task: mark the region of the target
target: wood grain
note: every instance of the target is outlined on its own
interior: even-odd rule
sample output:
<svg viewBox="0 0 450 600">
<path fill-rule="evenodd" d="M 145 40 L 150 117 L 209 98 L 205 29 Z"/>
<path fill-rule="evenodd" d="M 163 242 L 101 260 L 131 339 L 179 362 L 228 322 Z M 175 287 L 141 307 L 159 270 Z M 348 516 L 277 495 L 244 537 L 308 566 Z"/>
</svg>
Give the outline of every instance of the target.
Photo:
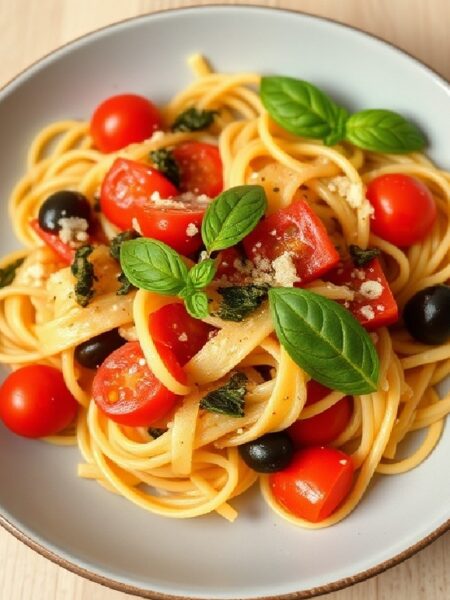
<svg viewBox="0 0 450 600">
<path fill-rule="evenodd" d="M 450 78 L 450 37 L 448 33 L 450 18 L 450 0 L 246 0 L 246 2 L 197 0 L 193 2 L 184 0 L 0 0 L 0 86 L 37 59 L 70 40 L 108 24 L 141 14 L 159 10 L 199 4 L 256 4 L 294 9 L 331 18 L 363 29 L 395 44 L 426 63 L 448 79 Z M 130 597 L 87 581 L 58 567 L 33 552 L 4 531 L 0 529 L 0 600 L 125 600 Z M 450 598 L 450 533 L 411 559 L 379 576 L 345 590 L 327 595 L 327 600 L 445 600 Z"/>
</svg>

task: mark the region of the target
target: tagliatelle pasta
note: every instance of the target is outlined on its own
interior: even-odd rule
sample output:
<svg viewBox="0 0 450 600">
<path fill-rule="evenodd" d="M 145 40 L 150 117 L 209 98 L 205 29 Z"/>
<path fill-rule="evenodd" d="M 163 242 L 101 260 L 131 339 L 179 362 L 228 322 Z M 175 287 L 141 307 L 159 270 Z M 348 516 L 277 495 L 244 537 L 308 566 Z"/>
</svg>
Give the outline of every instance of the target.
<svg viewBox="0 0 450 600">
<path fill-rule="evenodd" d="M 274 323 L 266 302 L 241 322 L 228 322 L 212 314 L 203 320 L 219 330 L 184 367 L 186 382 L 181 382 L 165 364 L 148 329 L 149 314 L 180 300 L 141 289 L 117 296 L 118 264 L 101 245 L 93 251 L 91 260 L 95 268 L 94 296 L 86 307 L 78 305 L 73 293 L 74 276 L 41 242 L 30 225 L 43 201 L 57 190 L 72 189 L 81 192 L 94 204 L 104 177 L 117 157 L 145 162 L 150 152 L 198 139 L 218 145 L 223 166 L 224 189 L 247 184 L 263 186 L 267 199 L 269 216 L 301 196 L 321 219 L 335 245 L 344 251 L 350 244 L 382 251 L 384 271 L 400 308 L 418 291 L 450 279 L 450 176 L 421 154 L 377 154 L 343 142 L 330 146 L 289 133 L 271 121 L 256 91 L 261 76 L 253 73 L 224 74 L 212 72 L 202 56 L 189 59 L 197 78 L 162 109 L 165 123 L 170 124 L 189 107 L 219 111 L 208 131 L 157 133 L 147 140 L 106 155 L 94 148 L 87 123 L 61 121 L 47 126 L 36 137 L 29 148 L 26 173 L 13 190 L 9 205 L 12 227 L 25 248 L 2 259 L 0 268 L 24 257 L 13 282 L 0 290 L 0 360 L 15 369 L 31 363 L 47 364 L 61 369 L 67 387 L 80 405 L 75 426 L 47 440 L 57 445 L 77 444 L 83 457 L 77 475 L 94 480 L 146 510 L 171 518 L 191 518 L 215 511 L 231 522 L 238 516 L 232 501 L 259 480 L 264 498 L 277 513 L 297 525 L 313 528 L 335 524 L 355 509 L 376 473 L 398 475 L 424 461 L 438 442 L 450 404 L 450 397 L 439 398 L 435 385 L 450 373 L 450 342 L 430 347 L 413 340 L 402 326 L 380 328 L 372 335 L 380 361 L 379 389 L 366 395 L 354 396 L 352 417 L 333 445 L 349 453 L 357 471 L 350 494 L 331 516 L 316 523 L 294 516 L 275 499 L 268 476 L 255 473 L 242 459 L 237 448 L 268 433 L 284 430 L 299 419 L 308 419 L 329 409 L 346 395 L 334 390 L 316 404 L 306 406 L 308 375 L 292 358 L 274 335 Z M 155 439 L 146 427 L 124 426 L 108 418 L 91 398 L 92 373 L 77 363 L 74 350 L 82 343 L 115 328 L 137 337 L 147 363 L 159 381 L 180 398 L 174 410 L 155 424 L 166 431 Z M 430 234 L 421 242 L 403 250 L 370 232 L 371 206 L 364 193 L 368 183 L 386 173 L 402 173 L 421 179 L 432 191 L 439 215 Z M 234 417 L 202 410 L 201 398 L 219 386 L 236 370 L 245 373 L 248 382 L 244 416 Z M 351 289 L 320 278 L 306 284 L 308 290 L 345 304 L 353 300 Z M 418 446 L 405 458 L 400 445 L 412 431 L 424 430 Z M 118 230 L 100 214 L 103 230 L 110 239 Z M 214 285 L 210 294 L 217 300 Z"/>
</svg>

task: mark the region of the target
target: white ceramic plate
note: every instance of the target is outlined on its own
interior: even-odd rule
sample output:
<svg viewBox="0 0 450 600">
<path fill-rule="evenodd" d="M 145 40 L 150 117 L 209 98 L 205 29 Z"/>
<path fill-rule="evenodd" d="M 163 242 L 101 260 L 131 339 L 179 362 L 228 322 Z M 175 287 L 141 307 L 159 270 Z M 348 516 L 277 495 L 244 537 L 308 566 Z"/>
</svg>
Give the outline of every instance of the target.
<svg viewBox="0 0 450 600">
<path fill-rule="evenodd" d="M 110 586 L 155 598 L 159 594 L 207 598 L 245 598 L 291 594 L 301 598 L 340 587 L 384 569 L 418 548 L 450 526 L 450 478 L 448 474 L 450 431 L 446 431 L 435 451 L 422 466 L 404 475 L 377 479 L 354 514 L 333 528 L 311 532 L 291 527 L 267 509 L 256 490 L 235 503 L 241 514 L 233 526 L 215 515 L 189 521 L 167 520 L 147 513 L 90 482 L 76 478 L 77 449 L 58 449 L 42 443 L 23 440 L 0 428 L 0 504 L 4 524 L 33 547 L 64 566 Z M 76 41 L 37 63 L 0 93 L 0 130 L 7 145 L 0 162 L 1 193 L 4 199 L 23 168 L 26 148 L 32 136 L 42 125 L 59 118 L 88 117 L 98 101 L 112 94 L 130 90 L 163 102 L 192 79 L 184 59 L 196 50 L 204 53 L 218 70 L 287 74 L 313 81 L 349 108 L 388 107 L 414 119 L 430 137 L 430 155 L 448 169 L 450 145 L 449 90 L 445 82 L 423 65 L 394 48 L 360 32 L 332 22 L 294 13 L 258 8 L 226 6 L 182 10 L 147 16 L 110 27 Z M 0 249 L 2 253 L 16 246 L 5 215 L 1 223 Z"/>
</svg>

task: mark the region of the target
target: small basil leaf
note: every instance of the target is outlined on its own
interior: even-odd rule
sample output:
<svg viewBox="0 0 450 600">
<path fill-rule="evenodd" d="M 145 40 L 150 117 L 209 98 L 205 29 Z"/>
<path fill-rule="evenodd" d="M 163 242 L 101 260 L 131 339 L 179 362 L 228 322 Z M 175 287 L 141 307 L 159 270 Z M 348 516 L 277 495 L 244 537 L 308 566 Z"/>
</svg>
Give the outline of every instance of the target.
<svg viewBox="0 0 450 600">
<path fill-rule="evenodd" d="M 207 317 L 209 313 L 209 307 L 208 298 L 205 292 L 199 291 L 195 291 L 192 293 L 182 294 L 187 312 L 194 318 L 201 319 Z"/>
<path fill-rule="evenodd" d="M 261 81 L 260 95 L 263 104 L 274 121 L 288 131 L 300 136 L 321 139 L 329 146 L 337 143 L 344 138 L 346 121 L 349 113 L 343 108 L 339 106 L 321 90 L 308 82 L 288 77 L 263 77 Z"/>
<path fill-rule="evenodd" d="M 236 372 L 231 376 L 229 381 L 224 385 L 208 393 L 200 402 L 200 408 L 205 410 L 238 418 L 245 416 L 244 409 L 244 399 L 247 391 L 246 386 L 248 379 L 244 373 Z"/>
<path fill-rule="evenodd" d="M 150 159 L 159 171 L 177 187 L 180 185 L 180 173 L 179 166 L 173 155 L 172 151 L 171 151 L 166 148 L 161 148 L 161 149 L 150 152 Z"/>
<path fill-rule="evenodd" d="M 0 269 L 0 288 L 10 285 L 13 281 L 15 277 L 17 268 L 21 266 L 25 259 L 24 258 L 20 258 L 8 264 L 1 268 Z"/>
<path fill-rule="evenodd" d="M 380 255 L 380 250 L 377 248 L 371 248 L 363 249 L 356 245 L 352 244 L 349 246 L 349 250 L 352 261 L 355 266 L 364 266 L 373 259 Z"/>
<path fill-rule="evenodd" d="M 393 153 L 404 153 L 422 150 L 426 144 L 426 139 L 419 129 L 400 115 L 392 111 L 380 109 L 370 109 L 355 113 L 347 120 L 345 138 L 356 146 L 371 151 Z"/>
<path fill-rule="evenodd" d="M 213 124 L 215 116 L 219 113 L 215 110 L 200 110 L 194 107 L 191 107 L 177 116 L 171 128 L 174 131 L 180 131 L 184 132 L 189 131 L 197 131 L 206 129 Z"/>
<path fill-rule="evenodd" d="M 214 277 L 216 272 L 216 268 L 215 261 L 211 259 L 207 259 L 193 266 L 190 270 L 188 275 L 190 283 L 191 283 L 194 289 L 201 289 L 205 287 L 210 284 Z"/>
<path fill-rule="evenodd" d="M 164 295 L 176 296 L 185 286 L 188 278 L 188 269 L 178 253 L 167 245 L 157 240 L 145 238 L 140 238 L 135 240 L 126 241 L 121 244 L 120 251 L 120 260 L 122 269 L 129 281 L 136 287 Z"/>
<path fill-rule="evenodd" d="M 201 233 L 204 244 L 209 252 L 225 249 L 235 245 L 253 230 L 265 212 L 267 204 L 264 188 L 256 185 L 244 185 L 231 188 L 223 192 L 209 205 L 203 220 Z"/>
<path fill-rule="evenodd" d="M 376 390 L 379 374 L 379 360 L 374 346 L 368 334 L 350 313 L 337 303 L 312 292 L 302 289 L 274 288 L 269 291 L 269 299 L 275 330 L 279 340 L 293 360 L 313 378 L 328 387 L 350 394 L 367 394 Z"/>
</svg>

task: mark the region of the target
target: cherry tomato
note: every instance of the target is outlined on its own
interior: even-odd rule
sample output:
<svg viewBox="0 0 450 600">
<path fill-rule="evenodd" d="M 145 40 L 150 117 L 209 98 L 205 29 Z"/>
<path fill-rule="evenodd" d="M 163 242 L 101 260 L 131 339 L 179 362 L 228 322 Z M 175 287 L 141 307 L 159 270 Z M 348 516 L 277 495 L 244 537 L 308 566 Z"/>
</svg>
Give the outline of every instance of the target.
<svg viewBox="0 0 450 600">
<path fill-rule="evenodd" d="M 8 428 L 17 434 L 25 437 L 36 438 L 54 435 L 66 428 L 75 418 L 78 407 L 77 402 L 66 386 L 62 373 L 57 369 L 50 366 L 37 364 L 22 367 L 11 373 L 5 380 L 0 388 L 0 418 Z"/>
<path fill-rule="evenodd" d="M 174 303 L 166 305 L 150 315 L 149 320 L 149 325 L 150 333 L 154 341 L 171 349 L 181 365 L 186 364 L 205 344 L 208 340 L 210 334 L 216 330 L 215 328 L 198 319 L 191 317 L 187 312 L 183 304 L 179 303 Z"/>
<path fill-rule="evenodd" d="M 309 446 L 317 446 L 329 444 L 339 436 L 349 423 L 352 413 L 352 399 L 347 395 L 325 411 L 307 419 L 298 420 L 289 427 L 288 432 L 296 447 Z M 312 405 L 321 400 L 333 391 L 314 380 L 310 380 L 307 384 L 307 397 L 306 406 Z"/>
<path fill-rule="evenodd" d="M 161 129 L 162 123 L 160 113 L 154 104 L 144 97 L 133 94 L 123 94 L 110 97 L 97 106 L 91 119 L 90 129 L 95 146 L 101 151 L 107 153 L 116 151 L 127 146 L 132 143 L 140 142 L 150 137 L 154 131 Z"/>
<path fill-rule="evenodd" d="M 419 180 L 404 174 L 395 173 L 383 175 L 374 179 L 369 183 L 366 194 L 374 209 L 374 214 L 371 220 L 371 229 L 375 234 L 399 247 L 406 247 L 422 240 L 429 234 L 435 222 L 437 215 L 436 203 L 428 187 Z"/>
<path fill-rule="evenodd" d="M 328 517 L 335 511 L 350 492 L 352 485 L 354 469 L 351 457 L 339 450 L 322 446 L 303 449 L 296 452 L 292 461 L 286 468 L 269 476 L 269 480 L 273 495 L 279 503 L 294 515 L 312 522 L 318 522 Z"/>
<path fill-rule="evenodd" d="M 200 233 L 201 223 L 208 203 L 199 202 L 194 195 L 190 200 L 172 199 L 179 193 L 174 185 L 158 171 L 144 164 L 126 159 L 116 159 L 102 183 L 100 202 L 102 212 L 111 222 L 123 230 L 137 227 L 144 236 L 160 240 L 184 255 L 193 254 L 202 244 Z"/>
<path fill-rule="evenodd" d="M 258 257 L 273 260 L 287 252 L 291 255 L 294 264 L 300 281 L 295 285 L 301 285 L 319 277 L 338 263 L 339 256 L 321 221 L 315 214 L 304 200 L 300 199 L 285 208 L 281 209 L 262 220 L 253 231 L 243 241 L 245 250 L 248 257 L 254 260 Z"/>
<path fill-rule="evenodd" d="M 225 278 L 230 283 L 237 285 L 242 285 L 245 277 L 235 266 L 235 260 L 242 261 L 243 257 L 236 247 L 231 247 L 224 250 L 219 253 L 217 261 L 217 269 L 215 279 L 219 280 Z"/>
<path fill-rule="evenodd" d="M 398 307 L 382 268 L 379 260 L 375 258 L 362 267 L 354 267 L 352 262 L 344 263 L 327 275 L 326 278 L 337 285 L 345 285 L 355 292 L 354 300 L 342 303 L 367 330 L 372 330 L 395 323 L 398 319 Z"/>
<path fill-rule="evenodd" d="M 32 228 L 43 242 L 57 254 L 62 261 L 69 265 L 73 262 L 75 255 L 75 249 L 71 247 L 60 239 L 58 234 L 56 234 L 44 231 L 39 225 L 38 219 L 33 219 L 30 223 Z"/>
<path fill-rule="evenodd" d="M 135 427 L 151 425 L 171 410 L 176 403 L 178 397 L 168 390 L 156 377 L 147 365 L 139 342 L 128 342 L 110 354 L 98 369 L 93 381 L 92 396 L 99 408 L 103 412 L 111 419 L 121 424 Z M 157 348 L 161 357 L 172 374 L 180 381 L 185 382 L 184 373 L 171 350 L 165 346 L 159 344 Z"/>
<path fill-rule="evenodd" d="M 212 198 L 218 195 L 223 190 L 223 185 L 222 164 L 218 148 L 214 145 L 198 142 L 190 141 L 181 144 L 173 149 L 173 156 L 177 162 L 180 170 L 180 188 L 182 192 L 192 192 L 195 194 L 205 194 Z"/>
</svg>

